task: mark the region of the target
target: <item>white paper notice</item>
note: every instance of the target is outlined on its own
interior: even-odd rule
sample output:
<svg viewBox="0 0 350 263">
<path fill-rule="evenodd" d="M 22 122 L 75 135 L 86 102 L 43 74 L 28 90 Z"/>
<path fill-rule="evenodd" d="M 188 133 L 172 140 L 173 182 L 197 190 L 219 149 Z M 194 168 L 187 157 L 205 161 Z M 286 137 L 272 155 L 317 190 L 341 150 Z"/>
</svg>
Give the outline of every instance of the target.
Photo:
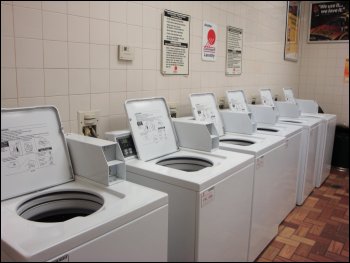
<svg viewBox="0 0 350 263">
<path fill-rule="evenodd" d="M 203 27 L 202 48 L 202 60 L 207 61 L 215 61 L 216 59 L 217 47 L 216 42 L 217 44 L 217 27 L 215 24 L 208 22 L 204 21 L 203 23 Z"/>
<path fill-rule="evenodd" d="M 30 172 L 34 172 L 37 170 L 45 167 L 54 165 L 53 146 L 49 139 L 49 134 L 48 129 L 45 124 L 40 125 L 36 125 L 20 126 L 1 130 L 1 171 L 5 173 L 7 176 Z"/>
<path fill-rule="evenodd" d="M 243 35 L 242 37 L 243 30 L 238 28 L 230 27 L 232 26 L 227 26 L 226 50 L 226 75 L 238 75 L 242 73 L 242 51 Z"/>
<path fill-rule="evenodd" d="M 162 16 L 162 74 L 181 75 L 189 75 L 189 50 L 190 28 L 190 16 L 183 14 L 174 12 L 169 10 L 165 10 Z"/>
</svg>

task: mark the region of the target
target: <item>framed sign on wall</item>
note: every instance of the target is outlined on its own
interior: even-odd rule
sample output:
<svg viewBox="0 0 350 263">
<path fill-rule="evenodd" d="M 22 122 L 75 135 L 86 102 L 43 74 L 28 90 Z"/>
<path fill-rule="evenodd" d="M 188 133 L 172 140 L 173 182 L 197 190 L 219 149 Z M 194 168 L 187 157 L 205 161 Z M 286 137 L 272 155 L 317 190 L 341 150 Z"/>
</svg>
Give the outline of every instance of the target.
<svg viewBox="0 0 350 263">
<path fill-rule="evenodd" d="M 284 58 L 285 60 L 296 61 L 298 60 L 299 47 L 299 43 L 300 11 L 300 1 L 287 1 L 287 11 L 286 22 L 285 39 Z"/>
<path fill-rule="evenodd" d="M 226 72 L 225 70 L 226 75 L 240 75 L 242 72 L 242 60 L 243 30 L 239 28 L 236 28 L 231 26 L 227 26 L 226 47 Z"/>
<path fill-rule="evenodd" d="M 326 1 L 324 2 L 311 2 L 310 5 L 309 23 L 308 34 L 308 43 L 317 43 L 344 42 L 348 42 L 349 38 L 349 1 Z"/>
<path fill-rule="evenodd" d="M 162 15 L 162 56 L 161 73 L 164 75 L 189 75 L 189 55 L 190 33 L 190 16 L 185 14 L 178 13 L 170 10 L 164 10 L 164 13 Z"/>
</svg>

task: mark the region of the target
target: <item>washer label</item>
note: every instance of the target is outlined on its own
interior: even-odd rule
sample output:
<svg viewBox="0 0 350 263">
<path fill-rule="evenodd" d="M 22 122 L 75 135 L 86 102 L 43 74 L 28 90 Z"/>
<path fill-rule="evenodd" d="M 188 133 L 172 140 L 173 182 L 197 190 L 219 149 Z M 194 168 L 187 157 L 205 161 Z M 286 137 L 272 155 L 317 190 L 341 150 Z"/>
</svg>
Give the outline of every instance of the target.
<svg viewBox="0 0 350 263">
<path fill-rule="evenodd" d="M 5 173 L 6 176 L 26 172 L 34 172 L 38 169 L 49 166 L 54 165 L 53 150 L 52 144 L 49 140 L 49 134 L 47 126 L 44 124 L 38 124 L 36 125 L 20 126 L 12 128 L 2 129 L 1 132 L 1 171 Z"/>
<path fill-rule="evenodd" d="M 167 140 L 167 134 L 165 125 L 162 116 L 157 113 L 148 112 L 146 113 L 136 113 L 135 116 L 138 128 L 139 135 L 141 136 L 144 142 L 149 143 L 159 143 L 159 142 Z"/>
<path fill-rule="evenodd" d="M 207 205 L 214 200 L 215 196 L 215 187 L 212 187 L 207 190 L 206 190 L 202 193 L 201 194 L 201 207 L 203 207 Z"/>
</svg>

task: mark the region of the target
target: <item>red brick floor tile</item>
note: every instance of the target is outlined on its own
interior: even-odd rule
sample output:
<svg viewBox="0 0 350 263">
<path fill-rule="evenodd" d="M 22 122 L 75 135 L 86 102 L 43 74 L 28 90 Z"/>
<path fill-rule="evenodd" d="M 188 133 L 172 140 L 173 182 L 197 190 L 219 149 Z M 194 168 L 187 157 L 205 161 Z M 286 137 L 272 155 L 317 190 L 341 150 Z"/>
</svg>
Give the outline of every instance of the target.
<svg viewBox="0 0 350 263">
<path fill-rule="evenodd" d="M 297 251 L 296 249 L 295 254 L 306 258 L 309 254 L 311 250 L 312 246 L 305 244 L 301 243 L 297 248 Z"/>
<path fill-rule="evenodd" d="M 349 175 L 337 171 L 332 169 L 330 175 L 325 182 L 320 188 L 316 188 L 300 207 L 296 207 L 286 218 L 280 225 L 278 234 L 275 238 L 256 260 L 260 262 L 272 261 L 277 262 L 333 262 L 337 261 L 342 262 L 349 262 Z M 337 188 L 333 186 L 339 186 L 342 188 Z"/>
</svg>

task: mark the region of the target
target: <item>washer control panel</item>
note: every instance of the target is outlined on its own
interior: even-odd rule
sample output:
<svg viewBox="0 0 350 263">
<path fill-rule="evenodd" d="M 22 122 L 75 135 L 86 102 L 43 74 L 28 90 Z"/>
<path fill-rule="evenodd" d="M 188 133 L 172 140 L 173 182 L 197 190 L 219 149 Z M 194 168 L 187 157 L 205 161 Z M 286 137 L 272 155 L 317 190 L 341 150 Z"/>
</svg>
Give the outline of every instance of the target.
<svg viewBox="0 0 350 263">
<path fill-rule="evenodd" d="M 133 156 L 136 156 L 136 150 L 133 139 L 131 135 L 128 135 L 128 136 L 121 138 L 117 139 L 117 141 L 119 144 L 123 154 L 125 158 Z"/>
</svg>

